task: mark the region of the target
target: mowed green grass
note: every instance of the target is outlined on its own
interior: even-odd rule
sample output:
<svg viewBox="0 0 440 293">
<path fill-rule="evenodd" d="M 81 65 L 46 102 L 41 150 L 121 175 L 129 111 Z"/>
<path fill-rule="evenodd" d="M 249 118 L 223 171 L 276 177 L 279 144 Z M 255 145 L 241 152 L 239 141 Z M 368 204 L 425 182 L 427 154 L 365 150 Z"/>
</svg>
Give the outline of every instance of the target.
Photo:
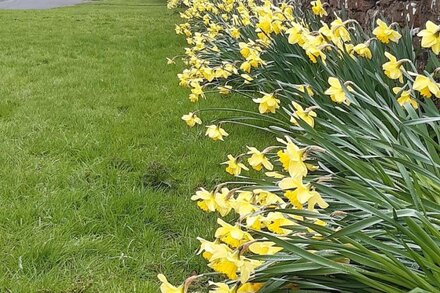
<svg viewBox="0 0 440 293">
<path fill-rule="evenodd" d="M 209 187 L 227 178 L 221 163 L 228 153 L 240 153 L 246 144 L 257 141 L 264 145 L 264 136 L 259 132 L 229 127 L 232 136 L 224 143 L 214 142 L 204 138 L 204 127 L 189 130 L 179 118 L 195 106 L 186 100 L 187 91 L 177 86 L 176 74 L 183 68 L 181 64 L 167 66 L 165 59 L 182 53 L 185 45 L 182 39 L 174 35 L 174 24 L 179 21 L 177 14 L 167 10 L 164 1 L 141 0 L 108 1 L 43 11 L 0 11 L 0 276 L 0 292 L 158 292 L 157 273 L 163 272 L 176 284 L 192 273 L 206 270 L 205 264 L 195 253 L 198 246 L 197 236 L 212 238 L 216 216 L 203 214 L 190 199 L 196 188 L 202 186 Z M 237 107 L 243 101 L 211 97 L 204 105 Z"/>
</svg>

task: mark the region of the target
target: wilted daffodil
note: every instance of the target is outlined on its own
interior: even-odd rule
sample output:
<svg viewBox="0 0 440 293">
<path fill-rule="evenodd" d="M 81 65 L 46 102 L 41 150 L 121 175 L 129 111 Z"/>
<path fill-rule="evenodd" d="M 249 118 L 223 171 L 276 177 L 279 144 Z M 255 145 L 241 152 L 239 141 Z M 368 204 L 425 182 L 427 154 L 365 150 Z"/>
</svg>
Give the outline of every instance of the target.
<svg viewBox="0 0 440 293">
<path fill-rule="evenodd" d="M 378 26 L 373 30 L 373 33 L 377 38 L 379 40 L 383 43 L 387 44 L 391 41 L 397 43 L 401 37 L 400 33 L 394 30 L 383 21 L 377 18 L 377 22 L 376 22 Z"/>
<path fill-rule="evenodd" d="M 338 103 L 343 103 L 347 101 L 348 100 L 345 92 L 340 82 L 337 78 L 331 76 L 328 80 L 329 85 L 330 83 L 330 88 L 325 91 L 325 95 L 330 95 L 332 101 Z"/>
<path fill-rule="evenodd" d="M 227 137 L 229 135 L 224 129 L 219 126 L 215 125 L 209 125 L 211 126 L 207 126 L 207 130 L 205 135 L 208 136 L 215 141 L 219 140 L 223 141 L 223 137 Z"/>
<path fill-rule="evenodd" d="M 435 97 L 440 98 L 440 89 L 439 85 L 430 78 L 426 76 L 421 75 L 417 75 L 413 85 L 413 89 L 421 93 L 421 95 L 425 97 L 426 98 L 431 98 L 433 94 Z"/>
<path fill-rule="evenodd" d="M 196 115 L 194 113 L 190 112 L 191 113 L 182 116 L 182 120 L 184 120 L 189 127 L 193 127 L 197 124 L 202 124 L 202 122 L 200 118 Z"/>
<path fill-rule="evenodd" d="M 264 168 L 270 171 L 273 170 L 273 166 L 263 152 L 261 152 L 257 149 L 254 147 L 248 147 L 249 151 L 248 154 L 252 156 L 248 159 L 249 166 L 250 164 L 254 170 L 260 171 L 263 167 L 264 165 Z"/>
<path fill-rule="evenodd" d="M 422 37 L 422 41 L 421 43 L 422 47 L 427 48 L 431 48 L 433 52 L 437 55 L 440 54 L 440 25 L 437 25 L 431 21 L 426 22 L 426 29 L 423 30 L 418 33 L 418 37 Z"/>
<path fill-rule="evenodd" d="M 261 98 L 255 99 L 253 99 L 254 102 L 259 104 L 259 111 L 261 114 L 266 113 L 275 113 L 277 108 L 278 109 L 280 108 L 280 100 L 276 99 L 273 93 L 272 94 L 264 93 L 262 94 L 265 95 Z"/>
<path fill-rule="evenodd" d="M 239 176 L 241 173 L 242 169 L 248 171 L 246 170 L 250 170 L 242 163 L 237 162 L 237 158 L 233 157 L 232 155 L 228 155 L 228 161 L 224 163 L 228 165 L 226 168 L 226 172 L 234 176 Z"/>
<path fill-rule="evenodd" d="M 382 67 L 384 71 L 385 75 L 394 80 L 398 79 L 402 84 L 403 81 L 403 71 L 404 69 L 402 65 L 402 62 L 397 60 L 397 58 L 391 54 L 385 51 L 385 55 L 389 61 L 383 64 Z"/>
<path fill-rule="evenodd" d="M 407 90 L 402 91 L 402 88 L 398 87 L 394 87 L 393 90 L 394 93 L 397 94 L 400 92 L 401 92 L 399 97 L 397 100 L 398 104 L 402 106 L 407 103 L 411 105 L 414 109 L 417 109 L 418 108 L 418 104 L 416 100 L 411 96 L 411 91 Z"/>
<path fill-rule="evenodd" d="M 328 15 L 322 4 L 321 0 L 311 1 L 312 9 L 313 14 L 317 15 L 321 17 L 326 16 Z"/>
<path fill-rule="evenodd" d="M 294 113 L 293 113 L 290 121 L 294 124 L 299 126 L 297 119 L 301 119 L 302 120 L 312 127 L 314 127 L 314 118 L 318 116 L 317 115 L 311 108 L 304 110 L 302 106 L 295 102 L 292 102 L 293 105 L 295 109 Z"/>
<path fill-rule="evenodd" d="M 158 278 L 162 283 L 160 287 L 161 292 L 164 293 L 185 293 L 183 284 L 178 287 L 176 287 L 170 284 L 167 279 L 163 274 L 158 274 L 157 276 Z"/>
</svg>

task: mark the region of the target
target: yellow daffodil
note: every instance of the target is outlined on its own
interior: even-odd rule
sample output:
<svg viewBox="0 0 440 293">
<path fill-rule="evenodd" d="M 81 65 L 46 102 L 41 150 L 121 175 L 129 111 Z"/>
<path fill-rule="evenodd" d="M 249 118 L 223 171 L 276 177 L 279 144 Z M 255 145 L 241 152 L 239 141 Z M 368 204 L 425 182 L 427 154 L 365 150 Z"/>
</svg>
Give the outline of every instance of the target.
<svg viewBox="0 0 440 293">
<path fill-rule="evenodd" d="M 223 257 L 224 257 L 233 253 L 232 249 L 224 243 L 220 243 L 217 239 L 215 242 L 208 241 L 202 238 L 198 237 L 197 236 L 197 240 L 199 240 L 200 244 L 200 248 L 197 254 L 202 254 L 203 258 L 209 261 Z"/>
<path fill-rule="evenodd" d="M 245 72 L 250 73 L 252 67 L 250 62 L 248 61 L 246 61 L 242 63 L 240 67 L 241 70 Z"/>
<path fill-rule="evenodd" d="M 426 76 L 421 75 L 417 75 L 413 85 L 413 89 L 421 93 L 421 95 L 425 97 L 426 98 L 431 98 L 433 94 L 435 97 L 440 98 L 440 86 L 430 78 Z"/>
<path fill-rule="evenodd" d="M 351 39 L 350 34 L 346 28 L 345 29 L 345 24 L 342 20 L 341 18 L 337 17 L 331 24 L 331 29 L 333 33 L 336 38 L 340 38 L 343 42 L 349 42 Z"/>
<path fill-rule="evenodd" d="M 229 165 L 226 167 L 226 172 L 234 176 L 239 176 L 241 173 L 242 169 L 248 171 L 246 170 L 250 170 L 242 163 L 237 162 L 237 158 L 233 157 L 232 155 L 228 155 L 228 161 L 223 164 L 227 163 L 225 164 Z"/>
<path fill-rule="evenodd" d="M 277 152 L 278 157 L 280 162 L 281 162 L 284 169 L 289 172 L 289 175 L 294 178 L 301 178 L 307 175 L 308 170 L 306 164 L 304 163 L 304 159 L 305 149 L 301 149 L 296 145 L 292 141 L 288 140 L 285 149 Z"/>
<path fill-rule="evenodd" d="M 233 256 L 233 254 L 229 254 L 225 257 L 213 259 L 208 265 L 211 268 L 217 272 L 224 274 L 230 279 L 235 281 L 238 277 L 238 270 L 237 261 Z"/>
<path fill-rule="evenodd" d="M 321 17 L 326 16 L 328 15 L 322 4 L 321 0 L 311 1 L 312 9 L 313 14 L 314 14 Z"/>
<path fill-rule="evenodd" d="M 230 190 L 227 188 L 223 188 L 222 187 L 221 192 L 216 192 L 214 196 L 215 204 L 215 210 L 220 213 L 220 215 L 224 217 L 224 216 L 228 215 L 232 208 L 234 203 L 234 199 L 232 198 Z"/>
<path fill-rule="evenodd" d="M 272 232 L 280 235 L 284 235 L 289 234 L 291 230 L 283 227 L 297 225 L 294 221 L 288 218 L 281 213 L 279 212 L 271 212 L 264 218 L 264 223 L 268 230 Z"/>
<path fill-rule="evenodd" d="M 427 48 L 431 48 L 433 52 L 437 55 L 440 54 L 440 25 L 437 25 L 431 21 L 427 21 L 426 25 L 426 29 L 423 30 L 418 33 L 418 37 L 422 37 L 422 41 L 421 43 L 422 47 Z"/>
<path fill-rule="evenodd" d="M 348 99 L 344 90 L 340 82 L 337 78 L 331 76 L 328 80 L 329 85 L 330 83 L 330 88 L 325 91 L 325 95 L 330 95 L 332 101 L 338 103 L 343 103 L 347 101 Z"/>
<path fill-rule="evenodd" d="M 227 137 L 229 135 L 224 129 L 219 126 L 215 125 L 209 125 L 211 126 L 207 126 L 207 130 L 205 135 L 208 136 L 215 141 L 219 140 L 223 141 L 223 137 Z"/>
<path fill-rule="evenodd" d="M 324 52 L 323 53 L 324 44 L 324 40 L 322 36 L 307 35 L 305 38 L 305 41 L 302 47 L 309 58 L 313 63 L 317 63 L 318 62 L 318 58 L 320 58 L 323 63 L 325 64 L 326 56 Z"/>
<path fill-rule="evenodd" d="M 239 44 L 240 50 L 240 54 L 245 58 L 246 58 L 251 54 L 251 50 L 248 44 L 243 42 L 240 42 Z"/>
<path fill-rule="evenodd" d="M 286 34 L 288 35 L 288 42 L 291 44 L 298 44 L 301 46 L 305 43 L 303 35 L 305 29 L 304 28 L 303 26 L 297 23 L 294 23 L 291 27 L 286 30 Z"/>
<path fill-rule="evenodd" d="M 251 155 L 251 157 L 247 159 L 249 164 L 254 169 L 258 171 L 260 171 L 263 167 L 269 171 L 273 170 L 273 166 L 270 162 L 268 158 L 264 154 L 254 147 L 248 147 L 249 151 L 247 154 Z"/>
<path fill-rule="evenodd" d="M 215 237 L 224 243 L 228 244 L 231 248 L 237 248 L 245 243 L 253 240 L 252 236 L 249 233 L 242 230 L 239 225 L 232 226 L 219 218 L 217 222 L 221 227 L 218 228 L 215 233 Z"/>
<path fill-rule="evenodd" d="M 317 117 L 317 113 L 310 109 L 303 110 L 302 106 L 295 102 L 292 102 L 293 105 L 295 109 L 294 113 L 293 113 L 290 122 L 296 125 L 299 125 L 297 119 L 301 119 L 302 120 L 312 127 L 314 127 L 314 118 Z"/>
<path fill-rule="evenodd" d="M 255 196 L 255 203 L 260 206 L 266 206 L 280 204 L 284 203 L 284 202 L 279 196 L 274 193 L 261 189 L 254 189 L 253 192 Z"/>
<path fill-rule="evenodd" d="M 254 193 L 247 191 L 241 191 L 235 200 L 233 201 L 232 206 L 236 213 L 240 215 L 242 217 L 246 216 L 256 211 L 258 208 L 253 202 Z"/>
<path fill-rule="evenodd" d="M 229 32 L 230 36 L 235 39 L 238 39 L 240 36 L 240 30 L 237 28 L 234 27 L 230 29 Z"/>
<path fill-rule="evenodd" d="M 373 31 L 373 33 L 377 38 L 379 40 L 383 43 L 387 44 L 391 41 L 397 43 L 401 37 L 401 34 L 394 30 L 384 22 L 382 20 L 378 19 L 377 18 L 376 24 L 377 22 L 377 26 Z"/>
<path fill-rule="evenodd" d="M 389 61 L 383 64 L 382 67 L 384 71 L 385 75 L 394 80 L 398 79 L 402 84 L 403 81 L 403 71 L 404 69 L 402 65 L 402 62 L 397 60 L 397 58 L 391 54 L 385 51 L 385 55 Z"/>
<path fill-rule="evenodd" d="M 200 189 L 200 190 L 196 192 L 196 194 L 191 197 L 191 200 L 196 201 L 199 208 L 206 212 L 214 212 L 216 209 L 216 205 L 215 198 L 213 193 L 208 191 L 203 188 Z"/>
<path fill-rule="evenodd" d="M 394 87 L 393 90 L 394 93 L 397 94 L 400 92 L 400 95 L 397 101 L 400 104 L 398 105 L 404 106 L 404 104 L 409 104 L 415 109 L 419 108 L 418 107 L 418 104 L 416 100 L 411 96 L 411 91 L 407 90 L 402 91 L 402 88 L 398 87 Z"/>
<path fill-rule="evenodd" d="M 319 193 L 314 190 L 310 184 L 304 184 L 301 178 L 284 178 L 279 184 L 280 188 L 285 190 L 289 190 L 285 195 L 295 207 L 300 206 L 300 209 L 306 203 L 308 203 L 308 209 L 313 210 L 316 204 L 321 208 L 327 208 L 328 204 L 323 200 Z M 295 189 L 291 191 L 290 189 Z"/>
<path fill-rule="evenodd" d="M 193 127 L 197 124 L 202 124 L 202 122 L 200 118 L 196 115 L 194 113 L 190 112 L 189 114 L 183 115 L 181 119 L 184 120 L 189 127 Z"/>
<path fill-rule="evenodd" d="M 280 107 L 280 100 L 276 99 L 274 95 L 275 94 L 262 93 L 264 94 L 262 98 L 254 99 L 253 100 L 254 102 L 259 104 L 259 111 L 261 114 L 266 113 L 275 113 L 277 108 L 278 110 Z"/>
<path fill-rule="evenodd" d="M 254 253 L 260 255 L 273 255 L 282 250 L 282 248 L 280 247 L 276 247 L 274 242 L 268 241 L 257 241 L 259 242 L 255 242 L 250 245 L 249 246 L 249 250 Z"/>
<path fill-rule="evenodd" d="M 368 59 L 372 59 L 372 53 L 370 49 L 369 48 L 368 44 L 364 43 L 360 44 L 359 44 L 353 47 L 353 51 L 358 55 L 361 57 L 367 58 Z"/>
<path fill-rule="evenodd" d="M 157 277 L 162 283 L 160 287 L 161 293 L 185 293 L 183 284 L 178 287 L 176 287 L 170 284 L 167 279 L 163 274 L 158 274 Z"/>
<path fill-rule="evenodd" d="M 255 215 L 253 216 L 247 216 L 246 219 L 246 226 L 247 228 L 259 231 L 263 228 L 265 227 L 264 222 L 264 217 L 261 215 Z"/>
</svg>

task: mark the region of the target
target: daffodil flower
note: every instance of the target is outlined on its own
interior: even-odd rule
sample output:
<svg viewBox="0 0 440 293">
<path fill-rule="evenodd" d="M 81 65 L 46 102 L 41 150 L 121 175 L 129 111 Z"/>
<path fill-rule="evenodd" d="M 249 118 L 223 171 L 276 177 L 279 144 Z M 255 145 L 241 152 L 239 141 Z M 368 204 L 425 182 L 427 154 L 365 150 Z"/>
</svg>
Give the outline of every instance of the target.
<svg viewBox="0 0 440 293">
<path fill-rule="evenodd" d="M 368 44 L 364 43 L 360 44 L 359 44 L 353 47 L 353 50 L 356 54 L 360 56 L 368 59 L 372 59 L 372 53 L 368 46 Z"/>
<path fill-rule="evenodd" d="M 282 164 L 283 168 L 287 171 L 292 178 L 301 178 L 307 175 L 308 170 L 306 165 L 304 162 L 305 149 L 303 148 L 301 149 L 290 140 L 286 141 L 286 148 L 277 152 L 279 160 Z"/>
<path fill-rule="evenodd" d="M 245 243 L 253 240 L 253 237 L 249 233 L 242 230 L 239 225 L 232 226 L 219 218 L 217 222 L 221 227 L 218 228 L 215 233 L 215 237 L 224 243 L 228 244 L 231 248 L 237 248 Z"/>
<path fill-rule="evenodd" d="M 312 9 L 313 14 L 314 14 L 321 17 L 326 16 L 328 15 L 326 11 L 323 6 L 322 2 L 320 1 L 321 0 L 311 1 Z"/>
<path fill-rule="evenodd" d="M 403 73 L 402 73 L 404 69 L 401 61 L 397 61 L 397 58 L 391 54 L 385 51 L 385 55 L 389 61 L 383 64 L 382 67 L 386 76 L 394 80 L 398 79 L 402 84 L 403 81 Z"/>
<path fill-rule="evenodd" d="M 423 38 L 421 44 L 423 48 L 431 48 L 433 52 L 437 55 L 440 54 L 440 25 L 437 25 L 431 21 L 427 21 L 426 25 L 426 29 L 423 30 L 418 33 L 418 36 Z"/>
<path fill-rule="evenodd" d="M 377 38 L 379 40 L 383 43 L 387 44 L 391 41 L 396 43 L 400 40 L 401 36 L 401 34 L 394 30 L 384 22 L 382 20 L 378 19 L 377 20 L 377 26 L 373 31 L 373 33 Z"/>
<path fill-rule="evenodd" d="M 399 98 L 398 96 L 397 103 L 398 101 L 399 105 L 404 106 L 404 104 L 409 104 L 415 109 L 419 108 L 418 107 L 418 104 L 416 100 L 411 96 L 411 91 L 407 90 L 402 91 L 402 88 L 398 87 L 394 87 L 393 90 L 394 93 L 397 94 L 400 92 L 401 92 Z"/>
<path fill-rule="evenodd" d="M 330 95 L 332 101 L 338 103 L 343 103 L 347 101 L 348 99 L 344 90 L 340 82 L 337 78 L 331 76 L 328 80 L 329 85 L 330 83 L 330 88 L 325 91 L 325 95 Z"/>
<path fill-rule="evenodd" d="M 288 234 L 292 231 L 283 227 L 297 225 L 297 223 L 283 215 L 282 213 L 278 212 L 271 212 L 267 214 L 267 215 L 264 219 L 264 223 L 268 230 L 272 232 L 280 235 L 284 235 Z"/>
<path fill-rule="evenodd" d="M 197 115 L 192 112 L 188 113 L 190 114 L 183 115 L 181 119 L 184 120 L 189 127 L 193 127 L 197 124 L 202 124 L 202 122 L 201 120 Z"/>
<path fill-rule="evenodd" d="M 260 171 L 263 167 L 270 171 L 273 170 L 273 166 L 270 162 L 268 158 L 264 154 L 254 147 L 247 147 L 249 150 L 248 154 L 252 155 L 251 156 L 248 160 L 249 166 L 250 164 L 254 170 Z"/>
<path fill-rule="evenodd" d="M 191 200 L 196 201 L 199 208 L 206 212 L 213 212 L 216 210 L 216 206 L 215 197 L 213 193 L 208 191 L 203 188 L 200 189 L 200 190 L 196 192 L 196 194 L 191 197 Z"/>
<path fill-rule="evenodd" d="M 417 75 L 413 85 L 413 89 L 421 93 L 421 95 L 427 98 L 431 98 L 433 94 L 435 97 L 440 98 L 440 86 L 430 78 L 426 76 L 421 75 Z"/>
<path fill-rule="evenodd" d="M 260 255 L 273 255 L 282 250 L 282 248 L 280 247 L 276 247 L 274 242 L 268 241 L 259 241 L 253 243 L 249 245 L 249 250 L 254 253 Z"/>
<path fill-rule="evenodd" d="M 228 155 L 228 161 L 222 164 L 226 164 L 228 165 L 226 168 L 226 172 L 234 176 L 239 176 L 241 173 L 242 169 L 246 171 L 250 169 L 248 168 L 242 163 L 237 162 L 237 158 L 233 157 L 232 155 Z"/>
<path fill-rule="evenodd" d="M 309 109 L 304 110 L 301 105 L 295 102 L 292 102 L 293 105 L 295 109 L 294 114 L 293 112 L 290 122 L 296 125 L 299 125 L 297 119 L 301 119 L 302 120 L 312 127 L 314 127 L 314 118 L 318 116 L 317 115 L 313 110 Z"/>
<path fill-rule="evenodd" d="M 259 104 L 259 111 L 261 114 L 266 113 L 275 113 L 277 108 L 278 110 L 280 107 L 280 100 L 276 99 L 273 93 L 272 94 L 264 93 L 263 98 L 253 99 L 254 102 Z"/>
<path fill-rule="evenodd" d="M 224 129 L 219 126 L 215 125 L 209 125 L 211 126 L 207 126 L 207 130 L 205 135 L 214 140 L 214 141 L 218 141 L 219 140 L 223 141 L 223 137 L 227 137 L 229 135 Z"/>
</svg>

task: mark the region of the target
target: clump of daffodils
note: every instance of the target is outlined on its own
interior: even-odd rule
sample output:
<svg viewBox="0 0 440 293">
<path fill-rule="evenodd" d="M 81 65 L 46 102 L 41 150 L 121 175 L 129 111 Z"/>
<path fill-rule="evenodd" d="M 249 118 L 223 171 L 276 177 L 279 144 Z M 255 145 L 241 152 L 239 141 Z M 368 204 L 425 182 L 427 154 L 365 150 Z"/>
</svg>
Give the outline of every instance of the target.
<svg viewBox="0 0 440 293">
<path fill-rule="evenodd" d="M 251 281 L 255 274 L 265 262 L 254 259 L 254 256 L 267 256 L 282 253 L 283 249 L 264 237 L 257 235 L 254 231 L 263 231 L 284 237 L 290 235 L 299 235 L 312 238 L 320 235 L 311 229 L 299 233 L 291 227 L 300 226 L 302 221 L 308 221 L 323 226 L 328 225 L 324 221 L 311 217 L 294 216 L 275 210 L 279 208 L 291 208 L 299 210 L 306 209 L 319 216 L 319 211 L 328 207 L 327 202 L 315 188 L 314 183 L 317 179 L 310 179 L 308 175 L 318 170 L 313 155 L 323 151 L 317 147 L 299 147 L 288 136 L 285 139 L 279 139 L 281 145 L 267 148 L 261 151 L 253 147 L 248 147 L 249 152 L 236 156 L 228 155 L 226 172 L 234 176 L 240 176 L 242 172 L 252 169 L 262 172 L 267 184 L 280 187 L 276 190 L 269 190 L 255 186 L 229 189 L 226 184 L 222 184 L 210 191 L 202 188 L 191 198 L 203 212 L 216 213 L 220 216 L 217 221 L 219 226 L 215 232 L 213 241 L 199 238 L 200 246 L 199 253 L 207 262 L 209 268 L 225 278 L 225 282 L 209 283 L 212 292 L 257 292 L 264 284 Z M 188 286 L 181 285 L 177 287 L 169 284 L 164 275 L 158 275 L 162 283 L 161 292 L 186 292 Z M 230 224 L 221 218 L 235 213 L 235 223 Z M 203 275 L 191 279 L 204 279 Z"/>
<path fill-rule="evenodd" d="M 324 1 L 311 1 L 310 18 L 301 16 L 290 1 L 275 1 L 233 0 L 173 0 L 168 3 L 170 8 L 181 6 L 186 8 L 180 13 L 183 23 L 176 25 L 175 31 L 186 38 L 187 45 L 183 62 L 186 67 L 178 76 L 180 86 L 187 88 L 189 101 L 195 103 L 215 93 L 225 96 L 235 93 L 251 100 L 257 117 L 301 131 L 307 128 L 318 131 L 323 108 L 330 107 L 344 111 L 366 100 L 378 108 L 387 103 L 397 111 L 420 111 L 420 105 L 430 98 L 440 98 L 440 85 L 433 69 L 420 70 L 413 61 L 396 49 L 404 39 L 397 25 L 378 18 L 371 33 L 363 33 L 356 21 L 337 17 L 327 24 L 322 18 L 328 15 Z M 225 171 L 236 178 L 254 179 L 256 171 L 260 173 L 262 184 L 238 186 L 224 183 L 211 190 L 201 189 L 191 198 L 202 211 L 219 214 L 218 228 L 210 240 L 200 239 L 200 253 L 210 269 L 224 278 L 224 282 L 208 282 L 209 292 L 258 292 L 265 284 L 254 280 L 257 272 L 268 264 L 255 256 L 283 255 L 283 249 L 263 236 L 265 232 L 280 238 L 294 235 L 308 239 L 319 239 L 320 234 L 310 228 L 302 229 L 304 221 L 323 227 L 329 224 L 318 217 L 330 206 L 317 187 L 326 175 L 318 166 L 314 154 L 324 151 L 317 146 L 298 145 L 290 136 L 278 141 L 282 145 L 259 149 L 250 146 L 245 154 L 227 156 Z M 440 25 L 428 21 L 419 34 L 422 46 L 436 55 L 440 54 Z M 229 136 L 226 120 L 206 127 L 206 136 L 215 141 L 222 141 Z M 162 292 L 187 292 L 192 282 L 206 281 L 206 276 L 196 276 L 179 287 L 171 285 L 161 274 Z M 203 109 L 182 115 L 182 120 L 190 127 L 201 126 Z M 296 216 L 283 212 L 285 208 L 308 211 L 315 216 Z M 379 102 L 373 101 L 378 92 L 387 97 Z M 367 78 L 374 83 L 373 90 L 367 91 Z M 364 75 L 363 67 L 369 68 L 374 74 Z M 355 76 L 358 80 L 352 80 L 346 76 Z M 226 216 L 235 220 L 227 223 Z M 306 72 L 314 73 L 306 79 Z M 173 57 L 168 63 L 175 63 Z"/>
<path fill-rule="evenodd" d="M 395 101 L 402 106 L 406 104 L 415 107 L 419 98 L 438 97 L 438 82 L 424 72 L 419 73 L 433 82 L 422 81 L 429 86 L 422 87 L 420 78 L 416 83 L 410 74 L 414 71 L 414 65 L 407 59 L 398 60 L 393 51 L 392 44 L 399 44 L 402 36 L 395 24 L 390 24 L 380 19 L 376 19 L 376 26 L 368 39 L 361 41 L 353 36 L 352 32 L 357 30 L 358 26 L 354 20 L 343 20 L 338 17 L 328 24 L 321 20 L 312 29 L 310 24 L 295 16 L 295 7 L 287 1 L 274 5 L 272 1 L 231 1 L 227 0 L 213 1 L 190 0 L 180 1 L 169 1 L 169 7 L 183 6 L 187 8 L 180 14 L 184 22 L 176 26 L 176 33 L 184 35 L 188 43 L 183 60 L 187 68 L 179 75 L 180 85 L 188 88 L 190 101 L 195 103 L 207 97 L 207 93 L 217 92 L 226 96 L 233 92 L 244 93 L 249 96 L 247 88 L 258 88 L 251 98 L 257 105 L 256 109 L 262 115 L 276 115 L 284 107 L 277 88 L 266 89 L 259 81 L 259 76 L 264 73 L 264 68 L 273 65 L 277 47 L 282 38 L 310 61 L 310 66 L 318 63 L 326 65 L 328 58 L 341 58 L 344 54 L 354 59 L 374 60 L 374 58 L 383 60 L 381 67 L 385 78 L 397 82 L 389 86 L 389 92 L 393 92 L 393 88 L 407 84 L 413 99 L 395 97 Z M 344 85 L 347 81 L 329 74 L 322 79 L 327 80 L 329 87 L 320 94 L 328 95 L 334 103 L 349 105 L 350 86 Z M 428 20 L 425 28 L 418 33 L 423 48 L 431 49 L 434 54 L 440 54 L 440 25 Z M 299 125 L 299 119 L 314 127 L 313 120 L 320 112 L 300 110 L 298 100 L 291 112 L 291 124 Z M 311 1 L 311 13 L 318 18 L 327 16 L 326 5 L 323 1 Z M 208 125 L 207 136 L 214 140 L 223 140 L 227 135 L 226 130 Z M 181 118 L 191 127 L 201 124 L 200 118 L 190 113 Z M 310 96 L 317 90 L 309 85 L 310 80 L 301 80 L 307 86 L 303 96 Z M 378 42 L 383 44 L 382 56 L 374 56 L 372 46 L 377 47 Z"/>
</svg>

